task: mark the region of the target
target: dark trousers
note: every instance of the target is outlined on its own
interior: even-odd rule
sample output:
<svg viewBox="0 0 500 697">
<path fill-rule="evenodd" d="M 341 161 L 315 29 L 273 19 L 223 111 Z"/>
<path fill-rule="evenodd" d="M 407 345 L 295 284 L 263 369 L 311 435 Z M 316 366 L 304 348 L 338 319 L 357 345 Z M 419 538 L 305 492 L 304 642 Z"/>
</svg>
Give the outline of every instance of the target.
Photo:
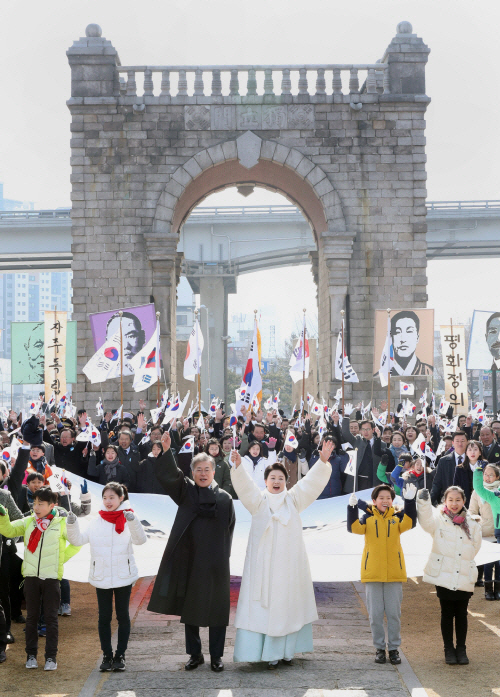
<svg viewBox="0 0 500 697">
<path fill-rule="evenodd" d="M 58 646 L 58 613 L 60 602 L 60 583 L 58 579 L 47 579 L 43 580 L 37 577 L 26 577 L 24 584 L 24 593 L 26 601 L 26 654 L 37 656 L 38 644 L 38 623 L 41 602 L 43 602 L 46 630 L 47 630 L 45 652 L 45 658 L 56 658 Z"/>
<path fill-rule="evenodd" d="M 209 627 L 209 649 L 211 658 L 215 659 L 222 658 L 224 651 L 224 647 L 226 632 L 226 626 L 221 626 L 217 627 Z M 192 656 L 198 656 L 202 653 L 202 649 L 198 626 L 185 624 L 186 653 Z"/>
<path fill-rule="evenodd" d="M 115 600 L 115 611 L 118 624 L 118 641 L 116 655 L 124 655 L 127 649 L 131 626 L 129 612 L 129 605 L 132 586 L 128 585 L 123 587 L 106 589 L 96 588 L 97 599 L 98 603 L 98 629 L 102 652 L 106 656 L 113 656 L 113 651 L 111 641 L 111 624 L 113 609 L 113 593 Z"/>
<path fill-rule="evenodd" d="M 469 599 L 451 600 L 440 599 L 441 609 L 441 630 L 445 648 L 450 648 L 454 646 L 453 623 L 454 619 L 455 621 L 456 646 L 465 648 L 468 624 L 467 611 Z"/>
<path fill-rule="evenodd" d="M 63 578 L 60 582 L 61 594 L 61 604 L 70 604 L 71 601 L 70 596 L 70 585 L 68 580 Z"/>
<path fill-rule="evenodd" d="M 0 651 L 5 651 L 6 647 L 7 631 L 5 615 L 1 602 L 0 604 Z"/>
<path fill-rule="evenodd" d="M 4 610 L 7 628 L 10 632 L 12 618 L 17 618 L 21 613 L 21 606 L 23 595 L 19 587 L 22 583 L 23 578 L 21 572 L 22 561 L 12 550 L 4 541 L 3 553 L 1 557 L 0 568 L 0 601 Z"/>
</svg>

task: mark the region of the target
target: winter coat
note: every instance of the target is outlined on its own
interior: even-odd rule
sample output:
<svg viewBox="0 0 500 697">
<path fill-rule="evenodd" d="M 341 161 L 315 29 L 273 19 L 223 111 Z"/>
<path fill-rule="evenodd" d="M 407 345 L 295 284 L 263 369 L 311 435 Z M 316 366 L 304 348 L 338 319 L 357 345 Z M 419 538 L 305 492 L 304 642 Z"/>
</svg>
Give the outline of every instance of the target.
<svg viewBox="0 0 500 697">
<path fill-rule="evenodd" d="M 229 622 L 230 600 L 230 573 L 229 562 L 235 518 L 234 506 L 231 496 L 214 483 L 212 491 L 215 498 L 216 517 L 204 517 L 199 497 L 206 498 L 209 493 L 199 487 L 177 467 L 172 453 L 169 449 L 155 462 L 155 474 L 166 492 L 178 506 L 177 512 L 160 566 L 148 607 L 148 611 L 180 616 L 182 623 L 198 626 L 226 626 Z"/>
<path fill-rule="evenodd" d="M 490 505 L 492 513 L 492 521 L 494 529 L 500 529 L 500 497 L 496 496 L 495 493 L 484 486 L 483 477 L 483 470 L 479 468 L 473 472 L 473 479 L 474 493 L 484 501 Z M 497 490 L 500 483 L 497 481 Z"/>
<path fill-rule="evenodd" d="M 324 489 L 318 497 L 318 499 L 324 499 L 339 496 L 342 494 L 343 485 L 346 478 L 344 474 L 346 466 L 349 460 L 348 454 L 342 451 L 338 454 L 334 451 L 329 460 L 332 470 L 329 480 Z M 319 459 L 319 451 L 315 450 L 313 453 L 309 462 L 309 467 L 312 468 Z"/>
<path fill-rule="evenodd" d="M 482 541 L 481 526 L 473 520 L 468 512 L 466 518 L 472 539 L 469 539 L 463 529 L 454 523 L 443 511 L 443 507 L 434 508 L 430 500 L 424 500 L 418 497 L 417 504 L 418 520 L 423 529 L 433 536 L 433 545 L 429 559 L 424 569 L 423 581 L 432 584 L 452 590 L 460 590 L 468 592 L 473 592 L 478 573 L 474 558 L 479 551 Z"/>
<path fill-rule="evenodd" d="M 362 556 L 361 569 L 361 582 L 407 582 L 405 562 L 400 540 L 401 534 L 412 529 L 416 524 L 416 509 L 415 500 L 404 499 L 404 511 L 397 510 L 393 507 L 386 510 L 383 514 L 373 505 L 367 505 L 365 515 L 359 520 L 358 506 L 347 506 L 347 530 L 355 534 L 365 535 L 365 544 Z"/>
<path fill-rule="evenodd" d="M 230 471 L 231 467 L 226 461 L 225 458 L 219 455 L 215 459 L 216 466 L 214 479 L 221 489 L 227 492 L 234 500 L 235 494 L 231 481 Z"/>
<path fill-rule="evenodd" d="M 158 458 L 162 456 L 162 452 L 157 458 L 150 452 L 141 462 L 137 479 L 137 485 L 138 493 L 149 494 L 166 495 L 165 491 L 155 475 L 155 465 Z"/>
<path fill-rule="evenodd" d="M 455 452 L 451 452 L 450 454 L 441 457 L 436 467 L 436 472 L 430 492 L 432 505 L 436 506 L 441 503 L 441 500 L 447 488 L 453 485 L 456 466 Z"/>
<path fill-rule="evenodd" d="M 252 519 L 234 627 L 272 636 L 279 637 L 299 631 L 303 626 L 314 621 L 318 618 L 308 558 L 303 539 L 300 513 L 313 503 L 324 488 L 331 474 L 331 465 L 320 460 L 292 489 L 276 494 L 260 490 L 242 466 L 231 468 L 231 480 L 240 500 L 252 515 Z M 274 496 L 282 505 L 272 511 L 271 507 Z"/>
<path fill-rule="evenodd" d="M 127 469 L 119 462 L 116 466 L 116 476 L 111 479 L 107 477 L 105 466 L 107 461 L 103 460 L 97 465 L 96 454 L 94 450 L 90 453 L 87 471 L 88 476 L 94 478 L 102 487 L 110 481 L 114 481 L 129 487 L 129 474 Z"/>
<path fill-rule="evenodd" d="M 404 484 L 403 488 L 409 484 L 414 484 L 417 488 L 419 490 L 426 488 L 430 490 L 435 474 L 435 470 L 431 469 L 430 467 L 426 467 L 426 471 L 425 482 L 426 486 L 424 488 L 424 476 L 423 471 L 419 476 L 412 470 L 407 470 L 402 473 L 400 477 Z"/>
<path fill-rule="evenodd" d="M 278 456 L 277 460 L 284 466 L 288 474 L 288 478 L 286 484 L 287 489 L 291 489 L 304 475 L 308 473 L 309 467 L 306 459 L 300 459 L 297 451 L 295 462 L 287 457 L 287 451 L 283 450 Z"/>
<path fill-rule="evenodd" d="M 369 441 L 359 435 L 353 436 L 349 428 L 350 422 L 348 418 L 343 418 L 341 429 L 343 443 L 344 442 L 350 443 L 352 447 L 357 450 L 357 459 L 358 469 L 363 460 L 363 456 L 367 447 L 371 448 L 373 464 L 372 470 L 369 474 L 368 478 L 360 481 L 358 476 L 358 487 L 362 486 L 368 488 L 375 486 L 381 483 L 378 478 L 377 471 L 380 458 L 375 452 L 385 452 L 386 448 L 386 444 L 381 441 L 378 443 L 376 437 L 372 446 Z M 354 477 L 347 475 L 344 487 L 344 493 L 352 493 L 354 489 Z"/>
<path fill-rule="evenodd" d="M 19 509 L 10 492 L 0 488 L 0 504 L 6 509 L 11 521 L 23 518 L 22 513 Z M 6 541 L 6 547 L 12 552 L 16 552 L 16 546 L 14 541 L 10 539 Z M 3 546 L 3 538 L 0 534 L 0 557 L 2 552 Z"/>
<path fill-rule="evenodd" d="M 264 457 L 260 457 L 260 458 L 255 465 L 253 461 L 248 455 L 242 456 L 242 464 L 246 471 L 260 490 L 263 491 L 266 487 L 264 477 L 265 470 L 269 463 L 268 459 Z"/>
<path fill-rule="evenodd" d="M 147 539 L 145 531 L 136 515 L 132 521 L 126 521 L 124 531 L 120 534 L 116 532 L 115 525 L 104 520 L 99 514 L 82 533 L 79 528 L 78 520 L 67 522 L 67 538 L 74 546 L 80 546 L 89 543 L 91 558 L 88 581 L 93 587 L 105 589 L 122 587 L 130 585 L 139 579 L 139 575 L 133 553 L 133 544 L 140 545 L 146 543 Z M 125 510 L 131 507 L 130 501 L 126 500 L 119 506 L 118 510 Z"/>
<path fill-rule="evenodd" d="M 79 441 L 75 441 L 69 445 L 64 446 L 46 430 L 44 432 L 44 440 L 53 445 L 55 463 L 58 468 L 64 469 L 75 474 L 85 479 L 87 467 L 86 458 L 83 457 L 82 452 L 87 446 L 87 442 Z"/>
<path fill-rule="evenodd" d="M 43 533 L 34 554 L 28 550 L 30 536 L 35 527 L 35 514 L 10 522 L 8 515 L 0 517 L 0 534 L 10 538 L 24 536 L 24 560 L 22 566 L 22 573 L 24 577 L 37 577 L 41 579 L 62 579 L 64 563 L 78 552 L 79 548 L 72 545 L 67 546 L 66 520 L 55 510 L 55 515 L 47 529 Z"/>
<path fill-rule="evenodd" d="M 469 509 L 469 513 L 473 516 L 480 516 L 480 521 L 483 539 L 496 543 L 495 532 L 495 522 L 500 523 L 500 511 L 494 518 L 491 504 L 483 499 L 475 489 L 472 494 Z M 499 489 L 500 485 L 500 481 L 497 480 L 490 484 L 483 484 L 487 490 L 493 492 Z M 497 527 L 500 528 L 500 524 Z"/>
</svg>

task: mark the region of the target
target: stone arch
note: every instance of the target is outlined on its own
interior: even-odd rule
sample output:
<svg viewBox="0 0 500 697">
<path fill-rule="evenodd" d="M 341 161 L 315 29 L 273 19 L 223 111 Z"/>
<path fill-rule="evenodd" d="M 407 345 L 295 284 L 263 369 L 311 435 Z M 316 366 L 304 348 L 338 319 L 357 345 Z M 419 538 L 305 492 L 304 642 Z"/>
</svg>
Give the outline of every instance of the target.
<svg viewBox="0 0 500 697">
<path fill-rule="evenodd" d="M 298 150 L 269 140 L 264 140 L 249 131 L 235 140 L 230 140 L 200 151 L 174 170 L 158 200 L 151 231 L 144 234 L 148 256 L 152 266 L 154 296 L 164 298 L 162 305 L 162 323 L 170 328 L 170 337 L 175 336 L 175 290 L 180 274 L 180 257 L 177 253 L 178 234 L 181 226 L 195 206 L 208 195 L 220 189 L 239 184 L 252 183 L 277 190 L 298 206 L 311 225 L 318 250 L 311 255 L 313 276 L 318 288 L 319 346 L 318 357 L 320 394 L 333 397 L 333 371 L 336 341 L 340 323 L 340 311 L 344 306 L 349 283 L 349 268 L 355 234 L 347 229 L 340 198 L 327 173 Z M 171 375 L 175 375 L 175 359 L 170 342 L 170 361 Z"/>
<path fill-rule="evenodd" d="M 200 151 L 172 173 L 170 179 L 158 200 L 153 225 L 153 233 L 177 233 L 194 207 L 209 194 L 226 187 L 246 183 L 253 183 L 277 190 L 298 206 L 313 228 L 317 243 L 320 235 L 326 232 L 345 232 L 346 225 L 340 199 L 326 172 L 299 151 L 269 140 L 263 140 L 248 131 L 244 136 Z M 253 146 L 257 146 L 250 168 L 242 155 L 240 143 L 248 135 L 253 136 Z"/>
</svg>

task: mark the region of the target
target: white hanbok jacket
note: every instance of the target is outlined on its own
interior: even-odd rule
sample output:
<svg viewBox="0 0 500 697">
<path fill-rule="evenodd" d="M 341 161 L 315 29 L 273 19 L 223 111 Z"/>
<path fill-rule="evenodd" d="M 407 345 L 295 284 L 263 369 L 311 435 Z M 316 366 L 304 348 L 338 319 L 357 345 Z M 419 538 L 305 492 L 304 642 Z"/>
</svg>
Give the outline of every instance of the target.
<svg viewBox="0 0 500 697">
<path fill-rule="evenodd" d="M 235 627 L 276 637 L 284 636 L 298 631 L 305 625 L 318 619 L 310 568 L 302 533 L 302 522 L 299 514 L 315 501 L 326 485 L 331 475 L 331 464 L 319 460 L 294 487 L 279 494 L 259 490 L 242 465 L 231 469 L 232 484 L 242 504 L 253 515 L 235 621 Z"/>
<path fill-rule="evenodd" d="M 262 491 L 266 488 L 265 484 L 264 475 L 265 470 L 269 464 L 272 464 L 267 458 L 261 457 L 257 462 L 255 466 L 252 460 L 249 456 L 245 455 L 242 459 L 241 465 L 259 489 Z"/>
</svg>

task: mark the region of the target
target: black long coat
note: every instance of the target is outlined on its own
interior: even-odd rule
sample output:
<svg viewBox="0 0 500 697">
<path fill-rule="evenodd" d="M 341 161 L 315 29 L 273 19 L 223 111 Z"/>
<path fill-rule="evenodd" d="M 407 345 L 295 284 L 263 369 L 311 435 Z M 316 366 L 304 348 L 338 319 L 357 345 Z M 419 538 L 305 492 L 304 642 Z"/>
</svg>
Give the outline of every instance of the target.
<svg viewBox="0 0 500 697">
<path fill-rule="evenodd" d="M 158 573 L 148 607 L 148 611 L 179 616 L 182 623 L 198 626 L 227 626 L 229 622 L 230 602 L 230 571 L 229 562 L 235 519 L 234 505 L 231 496 L 214 484 L 217 508 L 217 514 L 215 518 L 199 517 L 199 488 L 176 465 L 172 454 L 169 449 L 155 462 L 155 473 L 158 480 L 177 505 L 178 509 Z"/>
</svg>

